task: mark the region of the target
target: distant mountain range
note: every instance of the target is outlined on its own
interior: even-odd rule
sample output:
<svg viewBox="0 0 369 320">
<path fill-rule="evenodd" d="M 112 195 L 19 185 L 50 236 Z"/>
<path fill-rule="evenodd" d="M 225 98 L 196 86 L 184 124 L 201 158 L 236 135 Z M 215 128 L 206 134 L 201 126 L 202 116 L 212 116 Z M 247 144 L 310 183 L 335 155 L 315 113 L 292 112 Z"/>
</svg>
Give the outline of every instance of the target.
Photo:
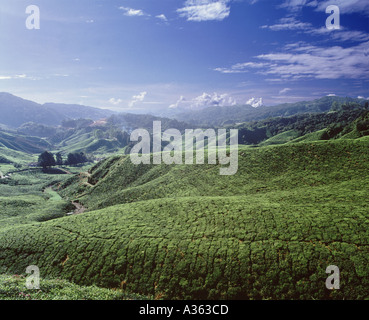
<svg viewBox="0 0 369 320">
<path fill-rule="evenodd" d="M 32 122 L 38 124 L 50 126 L 56 126 L 61 124 L 63 120 L 72 119 L 85 119 L 98 120 L 104 118 L 110 118 L 113 122 L 119 119 L 122 125 L 131 127 L 135 127 L 143 122 L 147 125 L 146 121 L 159 118 L 149 115 L 120 114 L 118 118 L 111 116 L 118 113 L 110 110 L 71 104 L 47 103 L 42 105 L 31 101 L 20 98 L 8 93 L 0 93 L 0 129 L 18 128 L 24 124 Z M 172 115 L 171 118 L 194 127 L 202 126 L 207 127 L 231 125 L 247 122 L 279 117 L 287 117 L 299 114 L 310 113 L 319 113 L 328 112 L 334 103 L 340 105 L 354 103 L 364 103 L 364 99 L 345 97 L 328 96 L 315 100 L 281 104 L 273 106 L 263 106 L 256 108 L 249 105 L 240 105 L 224 107 L 216 106 L 198 110 L 192 110 Z M 180 123 L 175 123 L 175 129 Z"/>
<path fill-rule="evenodd" d="M 0 125 L 16 128 L 27 122 L 33 122 L 53 126 L 61 124 L 62 120 L 69 119 L 88 118 L 93 120 L 97 120 L 114 114 L 114 111 L 79 105 L 74 105 L 51 103 L 47 103 L 42 105 L 31 101 L 20 98 L 8 93 L 0 93 Z"/>
<path fill-rule="evenodd" d="M 361 103 L 365 101 L 365 99 L 361 99 L 346 97 L 327 96 L 322 98 L 310 101 L 305 101 L 293 103 L 288 103 L 271 106 L 263 106 L 255 108 L 249 105 L 240 105 L 224 107 L 217 106 L 205 108 L 206 109 L 188 111 L 175 115 L 174 118 L 178 120 L 201 126 L 216 126 L 229 125 L 246 122 L 259 120 L 276 117 L 286 117 L 304 113 L 320 113 L 329 111 L 335 102 L 340 105 L 350 103 Z"/>
</svg>

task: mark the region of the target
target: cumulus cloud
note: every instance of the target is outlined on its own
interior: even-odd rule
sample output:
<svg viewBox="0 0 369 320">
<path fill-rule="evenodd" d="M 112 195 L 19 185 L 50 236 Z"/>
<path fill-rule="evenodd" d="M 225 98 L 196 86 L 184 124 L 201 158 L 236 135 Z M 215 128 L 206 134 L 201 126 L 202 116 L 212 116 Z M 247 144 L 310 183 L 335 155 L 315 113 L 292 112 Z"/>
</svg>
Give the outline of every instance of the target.
<svg viewBox="0 0 369 320">
<path fill-rule="evenodd" d="M 155 17 L 165 22 L 169 21 L 168 20 L 166 16 L 163 14 L 159 14 L 161 15 L 158 15 Z"/>
<path fill-rule="evenodd" d="M 245 103 L 248 105 L 250 105 L 255 108 L 261 107 L 263 104 L 263 99 L 261 98 L 254 98 L 254 97 L 250 99 Z"/>
<path fill-rule="evenodd" d="M 337 95 L 335 94 L 329 94 L 326 96 L 331 97 L 335 97 Z"/>
<path fill-rule="evenodd" d="M 133 96 L 131 102 L 129 103 L 129 107 L 132 107 L 138 103 L 143 101 L 144 100 L 146 95 L 147 95 L 147 92 L 141 92 L 140 94 L 136 95 Z"/>
<path fill-rule="evenodd" d="M 199 96 L 193 100 L 193 104 L 192 105 L 196 108 L 202 107 L 219 106 L 226 106 L 235 105 L 236 101 L 231 97 L 227 94 L 220 94 L 216 93 L 210 94 L 204 93 L 200 96 Z"/>
<path fill-rule="evenodd" d="M 109 103 L 111 103 L 113 105 L 118 105 L 122 103 L 123 101 L 120 99 L 111 98 L 110 100 L 109 98 Z"/>
<path fill-rule="evenodd" d="M 236 105 L 237 101 L 233 98 L 227 94 L 219 94 L 215 92 L 212 94 L 205 93 L 191 100 L 187 100 L 182 95 L 177 101 L 177 102 L 169 106 L 170 109 L 200 109 L 208 107 L 219 106 L 229 106 Z"/>
<path fill-rule="evenodd" d="M 148 14 L 145 14 L 142 10 L 138 9 L 128 8 L 130 7 L 122 7 L 124 6 L 118 8 L 123 11 L 124 11 L 124 15 L 129 16 L 143 16 Z"/>
<path fill-rule="evenodd" d="M 180 96 L 180 97 L 177 101 L 177 102 L 169 106 L 170 109 L 177 109 L 184 105 L 186 103 L 186 99 L 182 96 Z"/>
<path fill-rule="evenodd" d="M 183 8 L 177 9 L 177 11 L 181 17 L 185 18 L 189 21 L 202 21 L 219 20 L 217 21 L 223 20 L 228 17 L 230 13 L 230 9 L 229 4 L 230 0 L 187 0 L 185 3 Z"/>
</svg>

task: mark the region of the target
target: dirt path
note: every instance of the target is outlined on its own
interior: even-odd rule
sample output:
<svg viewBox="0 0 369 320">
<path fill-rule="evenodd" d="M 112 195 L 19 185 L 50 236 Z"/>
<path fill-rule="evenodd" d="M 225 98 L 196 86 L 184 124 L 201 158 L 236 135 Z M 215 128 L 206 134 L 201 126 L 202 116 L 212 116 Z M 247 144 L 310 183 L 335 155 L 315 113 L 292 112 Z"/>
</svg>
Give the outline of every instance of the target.
<svg viewBox="0 0 369 320">
<path fill-rule="evenodd" d="M 87 210 L 84 206 L 77 202 L 72 202 L 72 203 L 76 208 L 76 210 L 72 213 L 75 214 L 79 214 L 85 212 Z"/>
<path fill-rule="evenodd" d="M 63 168 L 57 167 L 56 169 L 60 170 L 61 171 L 66 173 L 67 174 L 71 175 L 74 174 L 69 171 Z"/>
<path fill-rule="evenodd" d="M 48 194 L 50 197 L 49 201 L 50 200 L 53 201 L 57 201 L 62 200 L 62 198 L 57 192 L 52 189 L 52 186 L 48 186 L 50 187 L 45 188 L 44 193 Z M 71 215 L 84 213 L 87 209 L 88 208 L 86 208 L 78 202 L 76 202 L 72 201 L 71 203 L 73 204 L 76 209 L 73 211 L 67 214 L 67 215 Z"/>
</svg>

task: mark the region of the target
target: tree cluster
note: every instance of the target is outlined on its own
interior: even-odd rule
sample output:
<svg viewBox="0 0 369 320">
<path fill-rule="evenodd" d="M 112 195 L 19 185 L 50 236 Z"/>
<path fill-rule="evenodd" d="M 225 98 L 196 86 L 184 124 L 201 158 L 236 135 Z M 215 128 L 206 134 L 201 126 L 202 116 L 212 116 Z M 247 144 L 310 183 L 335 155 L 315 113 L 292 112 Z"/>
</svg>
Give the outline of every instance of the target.
<svg viewBox="0 0 369 320">
<path fill-rule="evenodd" d="M 63 161 L 63 157 L 59 151 L 55 156 L 50 152 L 46 151 L 39 155 L 38 162 L 39 166 L 43 167 L 45 169 L 49 167 L 52 167 L 56 165 L 76 165 L 87 162 L 89 161 L 86 156 L 83 152 L 77 153 L 70 153 L 67 155 L 67 159 Z"/>
</svg>

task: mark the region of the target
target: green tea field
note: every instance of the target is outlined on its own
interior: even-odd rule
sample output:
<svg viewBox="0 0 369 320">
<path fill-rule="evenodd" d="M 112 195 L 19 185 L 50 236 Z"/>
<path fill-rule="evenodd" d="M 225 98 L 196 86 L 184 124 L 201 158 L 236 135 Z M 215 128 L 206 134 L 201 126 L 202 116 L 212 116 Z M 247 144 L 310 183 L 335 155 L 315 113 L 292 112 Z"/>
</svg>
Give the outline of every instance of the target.
<svg viewBox="0 0 369 320">
<path fill-rule="evenodd" d="M 74 176 L 66 175 L 57 181 L 54 188 L 62 199 L 53 194 L 40 194 L 36 187 L 24 186 L 35 190 L 33 198 L 24 199 L 20 193 L 17 203 L 9 203 L 10 210 L 1 211 L 0 248 L 0 274 L 23 274 L 28 265 L 38 265 L 42 277 L 53 279 L 61 278 L 83 286 L 94 285 L 152 297 L 158 299 L 369 299 L 369 221 L 368 200 L 369 138 L 355 140 L 313 141 L 256 148 L 240 147 L 238 172 L 233 176 L 219 176 L 219 165 L 133 165 L 128 156 L 116 156 L 99 163 L 86 172 Z M 324 284 L 328 276 L 325 272 L 329 265 L 337 265 L 341 273 L 340 290 L 328 290 Z M 88 210 L 81 214 L 66 216 L 71 202 L 78 202 Z M 39 208 L 39 197 L 47 197 L 47 207 L 31 214 L 31 205 Z M 54 209 L 56 215 L 57 219 L 49 219 Z M 8 186 L 0 185 L 9 194 Z"/>
</svg>

